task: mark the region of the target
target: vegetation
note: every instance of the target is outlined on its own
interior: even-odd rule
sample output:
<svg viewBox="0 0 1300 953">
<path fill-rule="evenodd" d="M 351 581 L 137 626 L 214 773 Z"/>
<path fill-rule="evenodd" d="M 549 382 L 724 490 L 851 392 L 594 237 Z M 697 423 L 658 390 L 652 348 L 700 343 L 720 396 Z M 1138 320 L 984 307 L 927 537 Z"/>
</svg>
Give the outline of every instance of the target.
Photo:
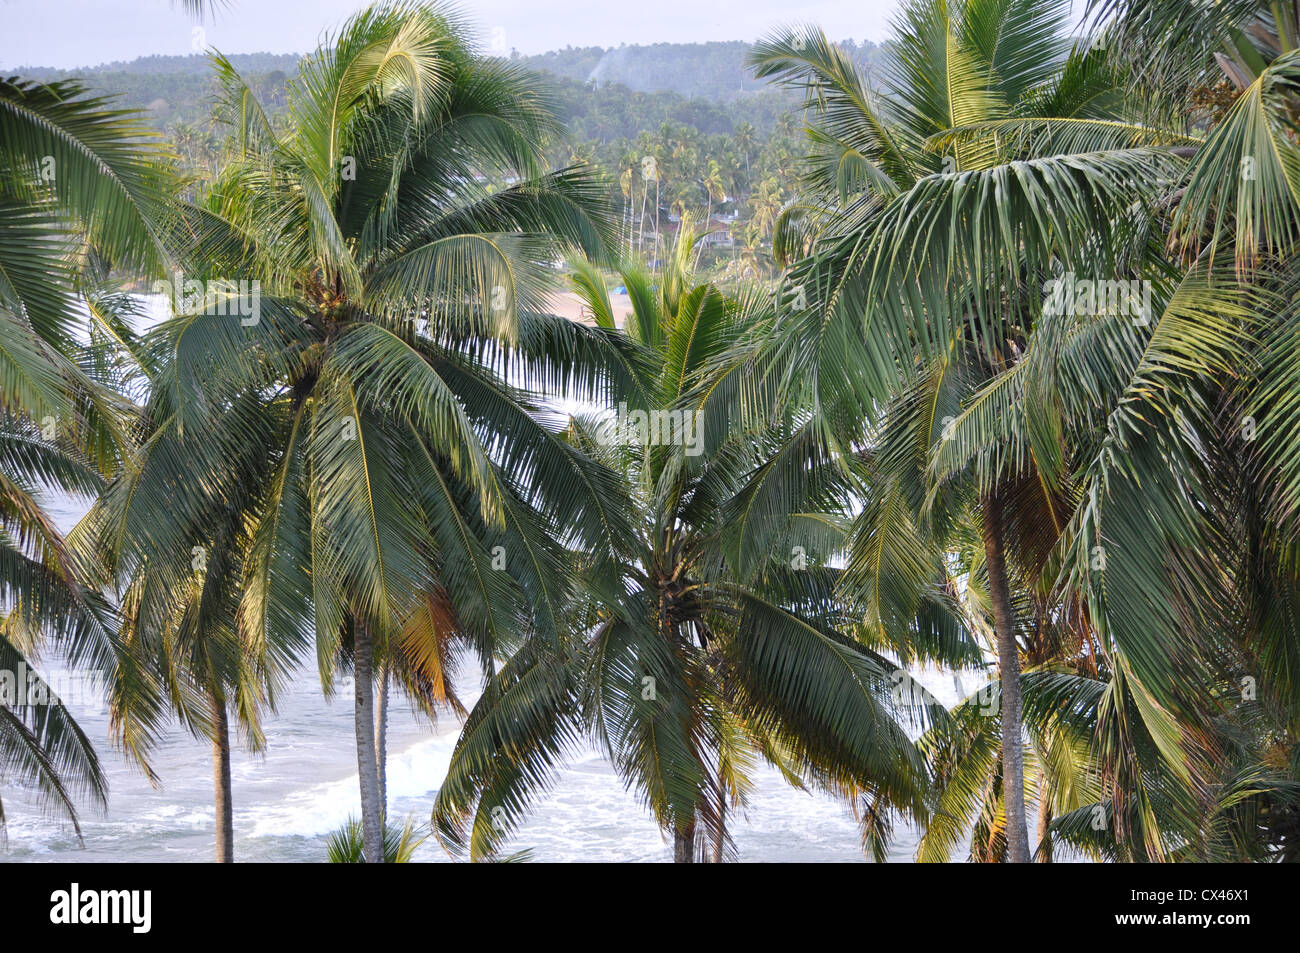
<svg viewBox="0 0 1300 953">
<path fill-rule="evenodd" d="M 1270 77 L 1261 60 L 1259 77 L 1206 136 L 1204 115 L 1168 112 L 1171 102 L 1130 95 L 1123 50 L 1172 33 L 1151 28 L 1151 16 L 1172 24 L 1173 4 L 1114 4 L 1099 41 L 1066 46 L 1067 4 L 974 0 L 957 5 L 916 0 L 901 13 L 897 67 L 879 111 L 819 34 L 775 38 L 755 49 L 757 68 L 805 86 L 817 111 L 808 203 L 788 210 L 780 242 L 810 306 L 796 309 L 773 347 L 802 403 L 827 414 L 827 440 L 873 457 L 873 488 L 849 551 L 850 579 L 884 596 L 876 615 L 903 634 L 924 593 L 953 594 L 949 567 L 959 566 L 972 629 L 991 631 L 997 646 L 1001 769 L 995 766 L 987 727 L 973 719 L 957 738 L 936 731 L 927 739 L 945 818 L 925 838 L 955 844 L 954 818 L 977 822 L 971 853 L 978 858 L 1027 860 L 1020 695 L 1034 712 L 1044 860 L 1056 838 L 1099 856 L 1149 860 L 1285 856 L 1287 837 L 1259 831 L 1260 819 L 1292 816 L 1296 768 L 1289 664 L 1271 671 L 1295 636 L 1276 624 L 1277 598 L 1296 584 L 1280 551 L 1258 564 L 1259 547 L 1289 537 L 1272 488 L 1294 430 L 1256 430 L 1280 424 L 1277 343 L 1287 321 L 1271 280 L 1283 253 L 1281 161 L 1271 178 L 1252 166 L 1276 114 L 1249 108 Z M 1286 152 L 1295 145 L 1277 130 L 1266 144 Z M 1247 23 L 1222 30 L 1241 47 Z"/>
<path fill-rule="evenodd" d="M 1051 862 L 1065 849 L 1099 861 L 1295 861 L 1300 824 L 1300 364 L 1296 360 L 1300 225 L 1300 5 L 1233 0 L 1197 12 L 1174 0 L 1092 0 L 1085 30 L 1072 33 L 1069 0 L 904 0 L 886 49 L 833 44 L 813 25 L 781 30 L 750 48 L 567 50 L 529 61 L 480 55 L 457 16 L 432 6 L 382 3 L 357 15 L 301 62 L 211 57 L 216 110 L 155 129 L 63 77 L 0 81 L 0 769 L 76 821 L 77 794 L 104 802 L 103 770 L 90 741 L 40 681 L 3 681 L 51 652 L 109 678 L 115 740 L 143 766 L 171 716 L 212 745 L 218 861 L 234 859 L 230 720 L 254 751 L 286 680 L 312 656 L 327 697 L 351 674 L 361 814 L 329 841 L 333 862 L 405 862 L 421 840 L 387 822 L 386 722 L 390 690 L 465 720 L 430 826 L 447 850 L 473 860 L 515 860 L 508 842 L 569 754 L 594 744 L 647 807 L 679 862 L 726 860 L 758 765 L 841 799 L 860 821 L 864 849 L 882 860 L 898 821 L 919 830 L 918 861 Z M 908 674 L 920 662 L 977 674 L 981 687 L 947 711 Z M 49 489 L 95 500 L 66 540 L 41 504 Z M 139 334 L 129 287 L 166 290 L 172 314 Z M 478 665 L 484 690 L 466 713 L 452 681 L 463 661 Z M 675 92 L 630 89 L 648 60 L 671 65 Z M 585 323 L 550 314 L 558 290 L 580 301 Z M 631 302 L 620 320 L 611 283 Z"/>
<path fill-rule="evenodd" d="M 0 672 L 0 768 L 20 783 L 31 784 L 77 824 L 74 795 L 85 792 L 102 803 L 106 793 L 103 771 L 91 743 L 32 665 L 43 651 L 58 650 L 69 663 L 113 675 L 115 697 L 133 700 L 148 677 L 127 662 L 112 610 L 43 507 L 42 493 L 52 490 L 94 496 L 123 461 L 125 397 L 112 389 L 119 376 L 105 345 L 119 334 L 124 300 L 107 277 L 111 268 L 140 273 L 159 267 L 165 257 L 152 224 L 171 196 L 162 140 L 71 81 L 46 86 L 12 78 L 0 84 L 0 432 Z M 78 335 L 89 317 L 89 341 Z"/>
<path fill-rule="evenodd" d="M 643 159 L 653 157 L 659 179 L 660 220 L 673 233 L 683 208 L 698 217 L 705 208 L 723 218 L 713 225 L 734 235 L 729 255 L 709 254 L 707 264 L 725 266 L 748 248 L 750 269 L 766 267 L 772 212 L 794 194 L 796 166 L 801 150 L 795 98 L 750 76 L 744 64 L 746 43 L 702 43 L 567 50 L 532 57 L 511 54 L 508 61 L 518 67 L 548 73 L 553 109 L 563 134 L 543 133 L 545 160 L 554 168 L 585 161 L 603 172 L 610 201 L 628 205 L 623 217 L 638 226 L 656 220 L 654 209 L 637 202 L 644 194 Z M 145 114 L 141 118 L 170 138 L 183 167 L 204 184 L 222 168 L 225 132 L 211 105 L 222 94 L 220 80 L 204 54 L 188 56 L 155 56 L 78 71 L 82 81 Z M 280 131 L 289 120 L 290 86 L 299 69 L 299 56 L 243 53 L 228 58 L 257 99 L 273 127 Z M 866 43 L 852 48 L 854 61 L 868 67 L 881 59 L 881 49 Z M 26 75 L 47 82 L 68 78 L 66 70 L 32 69 Z M 646 247 L 645 228 L 639 228 L 635 253 Z M 664 253 L 673 241 L 666 233 L 659 246 Z"/>
<path fill-rule="evenodd" d="M 1063 30 L 1069 4 L 967 3 L 913 3 L 903 9 L 904 31 L 881 93 L 891 110 L 883 116 L 844 53 L 815 31 L 795 32 L 758 44 L 752 57 L 758 72 L 807 91 L 809 107 L 819 119 L 810 136 L 817 147 L 805 177 L 808 202 L 787 214 L 791 240 L 815 242 L 813 261 L 796 263 L 794 281 L 814 284 L 813 306 L 779 347 L 802 367 L 812 364 L 813 393 L 837 448 L 863 447 L 873 456 L 867 501 L 849 551 L 850 585 L 888 603 L 871 607 L 900 643 L 906 642 L 905 624 L 929 589 L 958 589 L 944 563 L 971 533 L 983 540 L 982 581 L 992 618 L 1000 677 L 1001 772 L 1008 861 L 1026 862 L 1030 851 L 1025 819 L 1021 688 L 1014 602 L 1028 601 L 1045 585 L 1039 539 L 1019 541 L 1031 565 L 1015 567 L 1019 591 L 1013 595 L 1007 556 L 1010 496 L 1025 485 L 1042 487 L 1041 511 L 1013 523 L 1026 533 L 1042 535 L 1044 524 L 1066 520 L 1069 504 L 1059 499 L 1061 474 L 1038 473 L 1036 455 L 1026 463 L 1009 456 L 1003 434 L 967 435 L 968 413 L 950 419 L 961 432 L 945 433 L 944 410 L 956 413 L 1013 366 L 1016 352 L 1006 350 L 1032 323 L 1038 302 L 1018 293 L 1027 269 L 1014 255 L 1033 263 L 1053 257 L 1062 234 L 1019 236 L 1008 268 L 997 257 L 970 263 L 966 287 L 929 288 L 920 261 L 906 260 L 913 239 L 955 210 L 967 210 L 936 175 L 967 175 L 971 194 L 985 196 L 998 166 L 996 147 L 972 136 L 943 152 L 933 147 L 933 136 L 991 121 L 1123 120 L 1113 107 L 1118 85 L 1102 54 L 1067 48 Z M 848 345 L 824 335 L 823 321 L 862 323 L 863 310 L 869 315 L 862 338 Z M 984 459 L 944 456 L 948 437 L 981 444 Z M 881 560 L 880 545 L 905 538 L 911 564 Z M 874 299 L 871 283 L 912 297 L 906 311 Z M 1039 603 L 1034 616 L 1050 620 L 1056 607 Z M 856 272 L 865 258 L 865 289 Z M 840 301 L 820 297 L 832 288 Z M 1041 285 L 1029 278 L 1030 295 Z"/>
<path fill-rule="evenodd" d="M 354 817 L 350 817 L 341 829 L 330 835 L 327 847 L 328 863 L 365 863 L 362 822 Z M 409 820 L 403 826 L 385 824 L 383 836 L 383 863 L 409 863 L 416 849 L 426 840 L 428 836 L 419 836 L 415 827 Z"/>
<path fill-rule="evenodd" d="M 470 714 L 433 812 L 444 842 L 476 859 L 490 857 L 567 754 L 584 738 L 599 748 L 649 807 L 681 863 L 730 855 L 729 817 L 746 802 L 755 765 L 765 758 L 798 787 L 821 787 L 852 799 L 869 796 L 875 808 L 924 817 L 921 757 L 895 716 L 894 666 L 845 635 L 846 612 L 832 597 L 837 572 L 750 553 L 743 532 L 755 499 L 736 494 L 784 431 L 729 427 L 746 395 L 733 387 L 711 387 L 710 368 L 745 343 L 747 308 L 711 284 L 691 284 L 692 234 L 686 229 L 656 289 L 650 276 L 631 268 L 620 273 L 635 306 L 621 332 L 632 343 L 633 385 L 625 399 L 572 422 L 569 439 L 618 478 L 605 499 L 633 519 L 628 534 L 586 566 L 560 637 L 534 638 L 504 664 Z M 587 266 L 574 277 L 600 328 L 615 331 L 610 302 L 599 272 Z"/>
</svg>

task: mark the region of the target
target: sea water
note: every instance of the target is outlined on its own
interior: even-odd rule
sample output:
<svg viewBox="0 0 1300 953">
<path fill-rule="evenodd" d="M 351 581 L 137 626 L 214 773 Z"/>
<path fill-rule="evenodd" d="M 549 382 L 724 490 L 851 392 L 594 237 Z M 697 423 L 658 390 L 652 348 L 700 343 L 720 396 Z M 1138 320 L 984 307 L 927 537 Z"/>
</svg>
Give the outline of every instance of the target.
<svg viewBox="0 0 1300 953">
<path fill-rule="evenodd" d="M 81 801 L 82 847 L 70 825 L 9 785 L 0 791 L 9 820 L 7 845 L 0 848 L 0 861 L 205 861 L 213 857 L 214 820 L 211 745 L 178 727 L 169 730 L 149 757 L 160 784 L 153 788 L 138 768 L 109 744 L 106 712 L 73 711 L 101 753 L 109 784 L 107 810 L 94 810 Z M 265 723 L 266 751 L 254 756 L 239 748 L 231 754 L 236 859 L 250 861 L 323 861 L 328 835 L 360 812 L 350 699 L 324 700 L 315 672 L 303 671 L 294 679 Z M 508 850 L 529 850 L 538 861 L 667 861 L 672 854 L 636 794 L 626 790 L 608 763 L 596 751 L 578 751 L 562 766 L 553 789 L 538 796 L 534 810 L 511 841 Z M 733 819 L 732 834 L 741 861 L 864 861 L 858 828 L 847 807 L 827 795 L 793 789 L 775 770 L 761 766 L 746 807 Z M 387 777 L 391 818 L 427 826 L 432 803 L 447 770 L 461 722 L 449 713 L 434 724 L 395 698 L 390 710 Z M 898 829 L 889 860 L 911 861 L 917 844 L 914 831 Z M 416 850 L 417 861 L 443 861 L 449 858 L 432 838 Z M 474 679 L 462 679 L 467 704 L 474 695 Z"/>
</svg>

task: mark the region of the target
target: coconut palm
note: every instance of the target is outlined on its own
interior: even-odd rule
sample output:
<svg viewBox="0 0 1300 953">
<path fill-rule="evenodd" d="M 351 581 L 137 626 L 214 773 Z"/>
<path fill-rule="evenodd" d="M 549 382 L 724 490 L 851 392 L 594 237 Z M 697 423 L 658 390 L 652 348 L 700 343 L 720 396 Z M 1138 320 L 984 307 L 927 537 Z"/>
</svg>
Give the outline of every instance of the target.
<svg viewBox="0 0 1300 953">
<path fill-rule="evenodd" d="M 946 426 L 926 428 L 918 467 L 931 509 L 971 477 L 978 499 L 1001 495 L 1008 574 L 1025 608 L 1011 612 L 1023 639 L 1029 618 L 1081 619 L 1081 635 L 1095 640 L 1093 685 L 1076 682 L 1103 788 L 1100 799 L 1046 825 L 1064 839 L 1108 857 L 1150 859 L 1278 856 L 1294 819 L 1295 778 L 1290 770 L 1294 638 L 1279 613 L 1294 589 L 1286 531 L 1290 437 L 1287 358 L 1289 276 L 1277 264 L 1288 259 L 1294 228 L 1285 171 L 1292 161 L 1287 16 L 1257 4 L 1216 6 L 1216 26 L 1177 49 L 1182 30 L 1150 30 L 1186 12 L 1178 4 L 1102 3 L 1115 15 L 1096 41 L 1066 59 L 1056 88 L 1041 87 L 1029 100 L 1053 108 L 1019 116 L 946 117 L 949 129 L 919 140 L 953 171 L 907 183 L 906 123 L 876 122 L 863 86 L 842 81 L 833 61 L 800 74 L 829 96 L 813 173 L 814 199 L 787 215 L 788 249 L 815 241 L 821 256 L 795 275 L 833 305 L 814 310 L 813 329 L 844 347 L 838 312 L 876 332 L 863 388 L 874 406 L 889 406 L 882 395 L 908 393 L 890 380 L 890 362 L 911 371 L 905 381 L 974 379 L 974 387 L 950 405 L 941 389 L 921 404 Z M 1242 96 L 1205 139 L 1191 130 L 1206 117 L 1121 103 L 1113 115 L 1109 55 L 1141 48 L 1145 63 L 1200 63 L 1190 82 L 1213 83 L 1210 68 L 1245 81 Z M 1062 289 L 1077 295 L 1083 285 L 1134 278 L 1150 292 L 1151 307 L 1046 307 Z M 950 22 L 948 7 L 918 5 L 903 14 L 911 36 Z M 913 106 L 934 90 L 917 77 L 893 96 Z M 1058 114 L 1068 87 L 1090 106 L 1084 114 Z M 1009 5 L 1003 22 L 1024 25 L 1045 12 Z M 962 69 L 945 90 L 989 89 Z M 936 48 L 918 40 L 900 43 L 904 57 Z M 1152 58 L 1152 36 L 1175 47 Z M 985 75 L 1004 80 L 1019 73 L 1006 65 Z M 1270 690 L 1258 696 L 1255 672 L 1265 671 Z M 1236 49 L 1205 50 L 1206 34 Z M 1002 38 L 996 50 L 1009 55 L 1018 45 Z M 811 380 L 806 357 L 793 373 Z"/>
<path fill-rule="evenodd" d="M 1098 637 L 1111 681 L 1097 716 L 1095 745 L 1105 786 L 1103 799 L 1050 825 L 1064 839 L 1105 856 L 1126 859 L 1250 859 L 1287 857 L 1296 815 L 1295 634 L 1286 610 L 1295 593 L 1290 466 L 1294 456 L 1293 383 L 1290 308 L 1296 215 L 1287 170 L 1295 161 L 1292 79 L 1296 12 L 1292 4 L 1218 4 L 1189 32 L 1176 4 L 1096 3 L 1106 14 L 1092 47 L 1107 51 L 1124 74 L 1143 79 L 1143 116 L 1174 130 L 1195 130 L 1176 151 L 1191 161 L 1150 180 L 1127 217 L 1140 239 L 1155 303 L 1149 320 L 1134 325 L 1121 314 L 1042 313 L 1018 364 L 990 383 L 949 446 L 979 455 L 1009 438 L 1014 457 L 1048 459 L 1041 434 L 1059 433 L 1067 478 L 1079 503 L 1060 534 L 1060 589 L 1075 593 Z M 954 138 L 997 137 L 1017 149 L 1077 149 L 1100 155 L 1102 175 L 1131 161 L 1154 131 L 1148 126 L 1020 120 L 979 124 Z M 1240 92 L 1228 110 L 1204 114 L 1193 91 L 1218 85 Z M 1113 263 L 1079 274 L 1124 275 Z M 1106 824 L 1085 823 L 1102 810 Z"/>
<path fill-rule="evenodd" d="M 734 134 L 734 140 L 743 157 L 746 173 L 750 172 L 750 154 L 755 150 L 757 143 L 754 126 L 746 121 L 737 124 Z"/>
<path fill-rule="evenodd" d="M 130 406 L 105 385 L 116 382 L 116 368 L 105 343 L 128 335 L 129 301 L 106 280 L 110 266 L 128 275 L 158 271 L 167 259 L 157 230 L 172 187 L 162 141 L 134 114 L 118 110 L 71 80 L 42 85 L 13 78 L 0 81 L 0 385 L 0 642 L 0 670 L 8 676 L 0 695 L 0 763 L 76 821 L 74 795 L 82 790 L 102 802 L 106 784 L 91 743 L 29 663 L 51 646 L 69 663 L 103 678 L 115 698 L 149 696 L 147 680 L 123 655 L 111 612 L 44 507 L 42 493 L 50 490 L 92 496 L 120 463 L 125 442 L 122 421 Z"/>
<path fill-rule="evenodd" d="M 797 521 L 817 531 L 820 547 L 792 551 L 776 542 L 756 547 L 742 528 L 762 522 L 772 490 L 754 479 L 748 496 L 737 495 L 775 441 L 760 428 L 739 429 L 738 403 L 762 395 L 711 381 L 714 364 L 749 332 L 744 307 L 709 284 L 690 284 L 691 230 L 687 222 L 658 288 L 633 268 L 621 272 L 634 306 L 622 330 L 638 354 L 636 393 L 609 411 L 618 417 L 577 416 L 572 428 L 573 441 L 621 475 L 621 507 L 634 516 L 635 538 L 590 564 L 571 607 L 571 627 L 557 643 L 534 638 L 502 666 L 469 716 L 435 805 L 434 824 L 444 843 L 477 859 L 491 858 L 564 759 L 585 741 L 602 750 L 628 786 L 640 794 L 681 862 L 723 858 L 730 853 L 729 814 L 744 801 L 758 760 L 773 763 L 795 786 L 818 785 L 857 802 L 868 844 L 882 857 L 892 811 L 918 821 L 924 816 L 922 763 L 898 718 L 910 713 L 896 705 L 897 667 L 846 636 L 847 612 L 832 597 L 838 572 L 815 559 L 831 555 L 842 532 L 835 520 L 806 515 Z M 600 326 L 613 330 L 613 315 L 600 272 L 582 267 L 574 282 Z M 816 433 L 804 428 L 795 454 L 800 462 L 817 457 Z M 787 479 L 789 466 L 774 466 L 772 479 Z M 663 432 L 667 420 L 677 420 L 677 431 Z"/>
<path fill-rule="evenodd" d="M 361 821 L 354 817 L 349 817 L 343 827 L 330 835 L 327 846 L 328 863 L 365 863 Z M 385 824 L 383 855 L 385 863 L 409 863 L 415 851 L 427 839 L 427 835 L 419 835 L 409 820 L 402 827 L 392 824 Z"/>
<path fill-rule="evenodd" d="M 712 206 L 715 201 L 724 201 L 726 197 L 721 169 L 715 160 L 709 160 L 707 173 L 702 183 L 707 195 L 706 212 L 704 219 L 704 226 L 706 234 L 711 227 L 712 217 Z M 698 268 L 700 255 L 704 246 L 702 241 L 697 247 L 696 252 L 695 267 Z"/>
<path fill-rule="evenodd" d="M 912 435 L 910 450 L 884 458 L 878 504 L 861 513 L 847 584 L 889 597 L 874 613 L 902 642 L 919 594 L 946 586 L 945 553 L 971 516 L 984 548 L 982 563 L 1000 677 L 1002 780 L 1007 860 L 1023 863 L 1030 855 L 1024 810 L 1018 603 L 1026 600 L 1045 568 L 1040 537 L 1068 515 L 1068 489 L 1043 459 L 1020 452 L 1010 467 L 1005 446 L 961 458 L 961 467 L 940 471 L 931 464 L 966 401 L 1016 362 L 1041 301 L 1040 285 L 1054 262 L 1079 260 L 1081 273 L 1126 275 L 1133 265 L 1122 259 L 1143 237 L 1118 213 L 1178 166 L 1176 158 L 1151 146 L 1186 139 L 1122 120 L 1116 82 L 1100 52 L 1069 44 L 1065 32 L 1069 4 L 995 0 L 917 0 L 904 5 L 895 23 L 897 37 L 884 91 L 870 90 L 843 53 L 812 28 L 780 34 L 755 47 L 756 72 L 805 91 L 814 114 L 804 199 L 784 211 L 773 251 L 794 266 L 780 301 L 791 319 L 773 354 L 787 369 L 792 392 L 840 422 L 839 452 L 846 455 L 895 426 Z M 987 127 L 1010 116 L 1026 130 L 1042 117 L 1056 119 L 1057 145 L 1079 128 L 1146 145 L 1114 161 L 1073 148 L 1048 149 L 1049 158 L 1011 164 L 1003 140 L 961 132 Z M 909 557 L 905 572 L 883 586 L 879 547 L 887 543 Z M 1008 564 L 1020 549 L 1037 557 L 1037 564 Z M 1033 509 L 1020 514 L 1009 509 L 1025 497 Z M 790 289 L 797 289 L 799 304 L 790 308 Z"/>
<path fill-rule="evenodd" d="M 1106 436 L 1086 486 L 1096 499 L 1080 534 L 1123 538 L 1135 561 L 1089 573 L 1078 570 L 1091 607 L 1153 684 L 1158 670 L 1171 686 L 1160 700 L 1177 713 L 1191 781 L 1133 823 L 1147 842 L 1103 845 L 1113 855 L 1231 858 L 1287 857 L 1296 815 L 1296 634 L 1288 612 L 1297 590 L 1294 558 L 1295 365 L 1291 331 L 1297 204 L 1294 198 L 1297 10 L 1293 3 L 1232 2 L 1207 8 L 1194 31 L 1178 20 L 1176 4 L 1153 2 L 1096 2 L 1097 42 L 1149 91 L 1154 108 L 1169 124 L 1205 133 L 1183 151 L 1191 160 L 1183 173 L 1157 185 L 1150 200 L 1165 212 L 1158 254 L 1180 286 L 1147 340 L 1142 359 L 1125 366 L 1125 388 L 1107 402 Z M 1229 90 L 1230 107 L 1206 112 L 1199 90 Z M 1142 513 L 1129 494 L 1139 484 L 1147 491 Z M 1075 825 L 1068 835 L 1095 844 L 1098 839 Z M 1201 311 L 1206 285 L 1218 302 Z"/>
<path fill-rule="evenodd" d="M 375 660 L 403 652 L 429 681 L 439 681 L 440 646 L 459 638 L 488 660 L 529 630 L 550 630 L 565 578 L 554 535 L 588 546 L 621 532 L 598 505 L 601 473 L 552 431 L 530 397 L 501 377 L 507 370 L 531 388 L 566 379 L 578 392 L 603 392 L 622 366 L 612 336 L 545 315 L 547 264 L 574 246 L 601 255 L 611 241 L 602 187 L 587 170 L 547 173 L 539 166 L 543 136 L 558 131 L 549 99 L 512 65 L 475 56 L 458 19 L 434 7 L 377 5 L 353 17 L 304 63 L 291 91 L 290 129 L 276 134 L 248 86 L 225 59 L 215 57 L 232 157 L 199 206 L 182 209 L 172 227 L 187 266 L 176 314 L 151 333 L 148 358 L 155 370 L 137 467 L 108 487 L 95 537 L 120 583 L 139 591 L 135 615 L 160 634 L 188 592 L 204 593 L 223 606 L 203 623 L 231 628 L 239 642 L 222 673 L 248 672 L 226 700 L 248 713 L 255 704 L 273 705 L 279 681 L 314 646 L 322 683 L 332 693 L 340 651 L 347 650 L 354 675 L 355 731 L 366 860 L 380 862 L 383 816 L 375 744 Z"/>
<path fill-rule="evenodd" d="M 621 220 L 627 222 L 627 239 L 626 254 L 630 256 L 633 252 L 633 216 L 635 208 L 633 193 L 633 166 L 629 166 L 620 173 L 619 184 L 623 199 L 623 214 Z"/>
<path fill-rule="evenodd" d="M 748 201 L 753 213 L 749 222 L 761 238 L 770 238 L 782 211 L 783 205 L 780 185 L 776 177 L 767 177 L 761 181 L 757 190 Z"/>
</svg>

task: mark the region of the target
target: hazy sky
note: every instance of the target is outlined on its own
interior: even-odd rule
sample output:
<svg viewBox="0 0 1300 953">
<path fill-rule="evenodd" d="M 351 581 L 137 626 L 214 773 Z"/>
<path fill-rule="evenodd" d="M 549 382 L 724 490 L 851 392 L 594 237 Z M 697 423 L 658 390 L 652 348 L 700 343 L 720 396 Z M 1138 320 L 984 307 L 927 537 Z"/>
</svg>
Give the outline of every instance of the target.
<svg viewBox="0 0 1300 953">
<path fill-rule="evenodd" d="M 210 45 L 224 52 L 304 52 L 315 47 L 322 29 L 332 29 L 366 2 L 359 0 L 233 0 L 200 24 L 167 0 L 0 0 L 0 71 L 28 65 L 75 68 L 157 54 L 186 54 Z M 824 0 L 808 3 L 786 0 L 494 0 L 469 0 L 456 4 L 478 28 L 484 46 L 536 53 L 563 47 L 713 40 L 752 40 L 778 25 L 802 20 L 818 23 L 831 37 L 882 40 L 898 0 Z"/>
</svg>

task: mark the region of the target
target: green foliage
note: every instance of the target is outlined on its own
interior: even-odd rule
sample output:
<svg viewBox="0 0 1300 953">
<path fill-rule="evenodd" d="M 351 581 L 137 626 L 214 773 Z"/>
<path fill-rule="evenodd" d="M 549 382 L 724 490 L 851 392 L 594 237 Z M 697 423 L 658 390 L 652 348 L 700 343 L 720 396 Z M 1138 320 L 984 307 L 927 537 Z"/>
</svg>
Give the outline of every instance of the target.
<svg viewBox="0 0 1300 953">
<path fill-rule="evenodd" d="M 410 863 L 415 851 L 428 839 L 428 834 L 422 834 L 409 817 L 402 826 L 391 823 L 384 825 L 383 863 Z M 360 820 L 351 815 L 342 827 L 329 835 L 327 842 L 327 862 L 332 864 L 353 863 L 364 863 L 362 827 Z"/>
<path fill-rule="evenodd" d="M 1100 43 L 1068 45 L 1064 5 L 998 0 L 915 0 L 902 7 L 880 96 L 872 96 L 842 56 L 813 29 L 774 35 L 754 49 L 757 70 L 805 93 L 811 111 L 808 199 L 784 218 L 779 241 L 802 299 L 767 346 L 769 367 L 781 369 L 787 401 L 820 415 L 848 461 L 861 462 L 864 500 L 849 547 L 848 592 L 870 606 L 862 637 L 915 651 L 930 598 L 955 608 L 975 632 L 989 631 L 988 578 L 974 518 L 993 501 L 1005 515 L 1025 709 L 1028 777 L 1053 837 L 1107 859 L 1254 859 L 1283 856 L 1296 761 L 1290 626 L 1281 621 L 1296 585 L 1289 472 L 1294 440 L 1279 341 L 1292 341 L 1290 266 L 1296 237 L 1293 44 L 1289 5 L 1221 4 L 1189 35 L 1185 5 L 1154 0 L 1101 0 Z M 983 692 L 922 739 L 944 806 L 922 843 L 921 857 L 944 860 L 968 830 L 974 859 L 998 860 L 1006 849 L 997 728 Z M 1201 136 L 1206 117 L 1177 91 L 1215 82 L 1215 69 L 1241 92 Z M 1138 299 L 1098 300 L 1096 286 L 1141 287 Z M 790 306 L 784 288 L 769 307 L 779 314 Z M 1271 687 L 1256 698 L 1256 671 Z"/>
<path fill-rule="evenodd" d="M 169 257 L 160 233 L 173 183 L 161 138 L 150 134 L 136 114 L 116 109 L 72 81 L 44 84 L 13 78 L 0 80 L 0 383 L 0 669 L 7 677 L 0 708 L 0 773 L 34 787 L 43 801 L 77 823 L 74 795 L 85 794 L 102 804 L 106 783 L 90 741 L 30 665 L 55 646 L 72 662 L 111 676 L 113 694 L 150 711 L 150 681 L 127 657 L 116 619 L 88 565 L 71 548 L 44 507 L 47 491 L 94 495 L 124 460 L 129 401 L 108 386 L 122 383 L 106 342 L 130 336 L 122 318 L 129 310 L 107 275 L 109 266 L 137 272 L 161 269 Z M 24 670 L 33 674 L 30 685 L 19 679 Z"/>
<path fill-rule="evenodd" d="M 532 639 L 494 674 L 465 726 L 434 808 L 435 830 L 446 845 L 477 860 L 491 859 L 553 778 L 558 764 L 585 739 L 603 750 L 627 785 L 640 795 L 680 857 L 722 859 L 732 852 L 729 817 L 746 802 L 755 764 L 765 759 L 798 787 L 819 786 L 851 801 L 863 814 L 864 838 L 882 856 L 892 815 L 924 818 L 924 768 L 903 724 L 926 717 L 926 706 L 899 705 L 897 667 L 847 637 L 851 610 L 832 600 L 836 572 L 823 565 L 790 567 L 781 546 L 793 517 L 755 498 L 799 493 L 815 506 L 832 496 L 804 485 L 793 468 L 776 468 L 757 492 L 746 485 L 765 452 L 786 432 L 782 426 L 742 428 L 741 402 L 771 399 L 759 381 L 751 392 L 735 387 L 753 367 L 735 356 L 751 335 L 749 297 L 731 298 L 712 285 L 692 282 L 692 233 L 685 229 L 664 272 L 655 279 L 630 266 L 619 271 L 635 307 L 621 331 L 640 356 L 633 411 L 689 422 L 694 433 L 620 433 L 622 423 L 584 414 L 573 419 L 569 438 L 619 477 L 603 499 L 627 518 L 634 532 L 609 550 L 586 557 L 581 582 L 565 602 L 565 624 L 552 639 Z M 572 280 L 600 325 L 612 331 L 613 319 L 604 281 L 594 269 L 581 267 Z M 747 512 L 764 505 L 762 540 L 744 534 Z M 823 448 L 813 443 L 802 462 L 824 467 Z M 826 556 L 842 538 L 828 525 Z M 623 412 L 628 401 L 603 407 Z"/>
</svg>

